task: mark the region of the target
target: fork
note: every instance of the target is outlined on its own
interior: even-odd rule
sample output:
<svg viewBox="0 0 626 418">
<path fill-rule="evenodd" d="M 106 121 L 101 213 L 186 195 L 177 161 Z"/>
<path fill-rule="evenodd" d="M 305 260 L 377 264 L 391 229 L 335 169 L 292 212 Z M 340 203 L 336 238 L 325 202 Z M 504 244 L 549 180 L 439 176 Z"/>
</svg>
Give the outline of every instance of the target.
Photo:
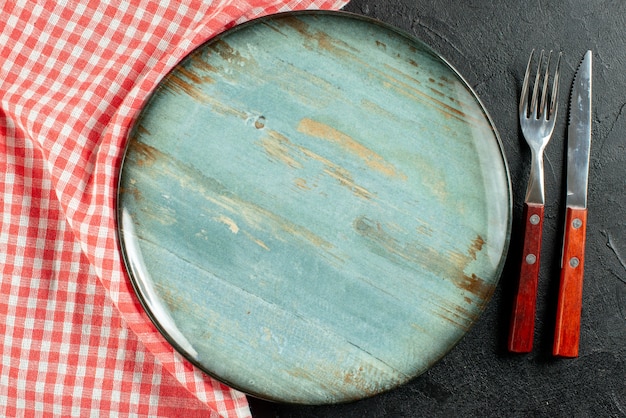
<svg viewBox="0 0 626 418">
<path fill-rule="evenodd" d="M 548 83 L 552 51 L 548 54 L 542 81 L 542 69 L 544 62 L 544 50 L 540 52 L 532 93 L 530 89 L 530 72 L 535 51 L 533 50 L 529 57 L 521 92 L 519 107 L 519 118 L 523 135 L 531 151 L 531 166 L 524 204 L 524 228 L 523 249 L 518 286 L 513 305 L 508 342 L 508 347 L 510 352 L 526 353 L 532 351 L 534 332 L 536 296 L 538 283 L 545 200 L 544 187 L 543 152 L 553 133 L 558 107 L 557 103 L 559 82 L 561 53 L 559 53 L 554 73 L 551 91 L 548 93 Z"/>
</svg>

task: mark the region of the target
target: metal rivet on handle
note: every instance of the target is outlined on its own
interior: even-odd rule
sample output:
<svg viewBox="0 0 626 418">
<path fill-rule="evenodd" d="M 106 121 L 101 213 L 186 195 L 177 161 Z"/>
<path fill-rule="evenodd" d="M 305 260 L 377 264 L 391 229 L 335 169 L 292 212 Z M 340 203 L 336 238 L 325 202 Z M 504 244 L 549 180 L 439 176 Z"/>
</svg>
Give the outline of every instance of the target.
<svg viewBox="0 0 626 418">
<path fill-rule="evenodd" d="M 577 218 L 575 218 L 572 222 L 572 224 L 573 228 L 577 229 L 581 227 L 582 225 L 582 223 L 581 219 Z"/>
<path fill-rule="evenodd" d="M 535 263 L 537 259 L 535 255 L 533 254 L 528 254 L 526 257 L 526 263 L 531 265 Z"/>
<path fill-rule="evenodd" d="M 569 263 L 572 268 L 575 268 L 579 266 L 580 262 L 578 258 L 576 257 L 572 257 L 569 262 Z"/>
<path fill-rule="evenodd" d="M 533 214 L 529 219 L 531 224 L 534 225 L 538 225 L 540 221 L 540 219 L 539 215 L 535 214 Z"/>
</svg>

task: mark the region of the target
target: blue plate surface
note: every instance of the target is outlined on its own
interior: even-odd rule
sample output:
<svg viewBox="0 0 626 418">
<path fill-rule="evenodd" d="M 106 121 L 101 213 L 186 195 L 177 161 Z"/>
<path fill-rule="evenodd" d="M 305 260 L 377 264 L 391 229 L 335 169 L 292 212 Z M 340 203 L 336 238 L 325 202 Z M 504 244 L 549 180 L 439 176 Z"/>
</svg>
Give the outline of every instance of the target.
<svg viewBox="0 0 626 418">
<path fill-rule="evenodd" d="M 476 96 L 454 69 L 419 41 L 378 22 L 349 14 L 310 11 L 269 16 L 238 27 L 202 45 L 164 78 L 139 115 L 131 133 L 121 173 L 118 204 L 119 230 L 126 265 L 140 300 L 157 327 L 178 350 L 206 372 L 247 393 L 282 402 L 317 404 L 350 401 L 391 389 L 421 374 L 452 348 L 478 318 L 495 288 L 502 270 L 510 232 L 511 193 L 505 161 L 496 130 Z"/>
</svg>

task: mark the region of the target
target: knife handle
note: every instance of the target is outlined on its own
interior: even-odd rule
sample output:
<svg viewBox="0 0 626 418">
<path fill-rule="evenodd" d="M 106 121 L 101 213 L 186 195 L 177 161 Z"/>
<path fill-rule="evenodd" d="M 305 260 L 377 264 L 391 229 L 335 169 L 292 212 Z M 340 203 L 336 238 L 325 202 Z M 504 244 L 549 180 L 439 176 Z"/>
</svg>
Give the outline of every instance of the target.
<svg viewBox="0 0 626 418">
<path fill-rule="evenodd" d="M 567 208 L 563 247 L 563 255 L 560 276 L 560 285 L 558 299 L 553 355 L 563 357 L 578 357 L 582 302 L 585 243 L 586 239 L 587 209 Z"/>
<path fill-rule="evenodd" d="M 540 259 L 544 213 L 544 204 L 524 203 L 524 235 L 523 248 L 518 287 L 514 300 L 509 332 L 508 347 L 509 351 L 519 353 L 527 353 L 532 350 L 534 334 L 536 298 L 540 265 Z"/>
</svg>

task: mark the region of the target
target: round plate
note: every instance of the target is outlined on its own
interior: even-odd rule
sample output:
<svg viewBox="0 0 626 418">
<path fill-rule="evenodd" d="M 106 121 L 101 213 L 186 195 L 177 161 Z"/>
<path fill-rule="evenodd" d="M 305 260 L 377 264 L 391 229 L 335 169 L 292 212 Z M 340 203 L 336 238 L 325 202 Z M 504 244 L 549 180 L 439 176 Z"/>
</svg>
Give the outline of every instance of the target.
<svg viewBox="0 0 626 418">
<path fill-rule="evenodd" d="M 130 134 L 120 180 L 118 216 L 124 258 L 138 296 L 155 325 L 180 352 L 206 372 L 246 393 L 282 402 L 317 404 L 357 400 L 395 387 L 425 371 L 453 347 L 477 319 L 495 287 L 503 266 L 510 230 L 511 196 L 507 170 L 499 138 L 480 101 L 454 69 L 419 41 L 378 22 L 346 13 L 308 12 L 274 15 L 247 23 L 203 44 L 164 78 L 145 105 Z"/>
</svg>

